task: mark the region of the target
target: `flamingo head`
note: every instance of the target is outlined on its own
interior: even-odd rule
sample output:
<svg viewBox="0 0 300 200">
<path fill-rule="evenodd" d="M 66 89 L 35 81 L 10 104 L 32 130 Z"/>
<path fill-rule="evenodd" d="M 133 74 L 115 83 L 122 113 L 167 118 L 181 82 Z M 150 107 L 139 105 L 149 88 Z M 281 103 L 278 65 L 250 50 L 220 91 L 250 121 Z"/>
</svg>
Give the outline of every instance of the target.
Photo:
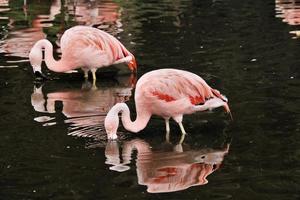
<svg viewBox="0 0 300 200">
<path fill-rule="evenodd" d="M 128 62 L 127 63 L 127 64 L 129 68 L 132 72 L 136 72 L 137 70 L 137 65 L 136 60 L 134 56 L 132 56 L 132 59 Z"/>
<path fill-rule="evenodd" d="M 105 128 L 107 135 L 108 140 L 113 140 L 117 139 L 117 131 L 119 124 L 119 118 L 117 113 L 115 113 L 109 112 L 106 117 L 104 123 Z"/>
<path fill-rule="evenodd" d="M 223 98 L 221 98 L 215 97 L 210 99 L 206 101 L 204 105 L 208 108 L 207 109 L 211 110 L 219 107 L 224 107 L 225 111 L 229 114 L 232 120 L 233 120 L 233 118 L 230 111 L 228 104 L 228 101 L 226 97 L 222 95 L 221 97 Z"/>
<path fill-rule="evenodd" d="M 31 50 L 29 54 L 29 60 L 31 65 L 33 69 L 34 75 L 35 73 L 36 78 L 43 79 L 47 79 L 46 75 L 43 74 L 41 68 L 43 57 L 42 48 L 41 48 L 37 45 L 35 45 Z"/>
</svg>

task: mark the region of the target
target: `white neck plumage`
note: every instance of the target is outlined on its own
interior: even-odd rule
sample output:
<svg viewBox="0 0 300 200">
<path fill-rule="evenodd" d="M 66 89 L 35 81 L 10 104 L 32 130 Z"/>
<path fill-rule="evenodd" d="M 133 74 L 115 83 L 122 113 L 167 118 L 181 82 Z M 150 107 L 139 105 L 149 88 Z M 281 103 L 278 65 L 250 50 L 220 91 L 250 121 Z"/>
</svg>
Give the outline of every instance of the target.
<svg viewBox="0 0 300 200">
<path fill-rule="evenodd" d="M 53 56 L 53 46 L 48 40 L 44 39 L 42 39 L 37 42 L 32 49 L 31 52 L 41 52 L 43 48 L 45 52 L 45 57 L 44 59 L 48 68 L 52 71 L 57 72 L 64 72 L 70 70 L 68 67 L 67 62 L 65 62 L 62 60 L 56 61 Z"/>
<path fill-rule="evenodd" d="M 137 111 L 137 116 L 135 121 L 132 121 L 130 117 L 130 111 L 126 103 L 118 103 L 108 112 L 107 117 L 111 117 L 116 116 L 121 112 L 121 118 L 124 128 L 132 132 L 138 132 L 146 127 L 147 124 L 150 119 L 151 115 L 146 113 L 138 112 Z"/>
</svg>

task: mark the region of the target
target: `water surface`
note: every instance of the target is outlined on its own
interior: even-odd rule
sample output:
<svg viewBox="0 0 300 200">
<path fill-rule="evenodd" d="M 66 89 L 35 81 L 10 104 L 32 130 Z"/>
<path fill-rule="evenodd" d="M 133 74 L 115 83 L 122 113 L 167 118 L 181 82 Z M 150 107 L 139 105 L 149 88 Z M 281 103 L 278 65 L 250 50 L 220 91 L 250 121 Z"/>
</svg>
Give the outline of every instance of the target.
<svg viewBox="0 0 300 200">
<path fill-rule="evenodd" d="M 64 1 L 29 1 L 1 0 L 0 5 L 0 147 L 0 199 L 212 199 L 299 199 L 300 194 L 299 119 L 299 69 L 300 61 L 299 18 L 300 2 L 295 0 L 238 1 L 206 0 L 115 1 L 111 0 L 99 1 L 80 0 Z M 55 57 L 60 57 L 59 40 L 64 30 L 77 24 L 88 25 L 107 31 L 119 39 L 136 57 L 139 66 L 137 78 L 150 70 L 169 67 L 191 71 L 201 76 L 213 87 L 219 90 L 228 97 L 234 120 L 218 109 L 212 112 L 197 113 L 184 118 L 184 124 L 188 134 L 182 145 L 178 144 L 181 132 L 176 123 L 171 122 L 171 135 L 169 143 L 165 138 L 164 121 L 158 117 L 153 117 L 145 130 L 137 134 L 132 134 L 121 128 L 119 133 L 120 139 L 116 142 L 107 142 L 103 126 L 104 117 L 111 106 L 118 102 L 127 102 L 135 117 L 134 96 L 135 77 L 130 76 L 125 66 L 120 65 L 98 73 L 97 87 L 92 87 L 91 83 L 85 82 L 81 73 L 67 74 L 62 75 L 48 72 L 54 80 L 38 83 L 34 81 L 28 57 L 31 46 L 40 39 L 47 38 L 55 45 Z"/>
</svg>

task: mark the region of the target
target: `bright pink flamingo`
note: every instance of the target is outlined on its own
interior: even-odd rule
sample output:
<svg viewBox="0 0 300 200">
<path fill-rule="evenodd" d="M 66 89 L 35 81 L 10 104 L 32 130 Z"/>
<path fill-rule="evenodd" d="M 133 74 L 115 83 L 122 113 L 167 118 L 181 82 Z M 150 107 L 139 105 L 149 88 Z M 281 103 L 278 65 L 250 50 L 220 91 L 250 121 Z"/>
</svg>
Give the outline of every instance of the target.
<svg viewBox="0 0 300 200">
<path fill-rule="evenodd" d="M 132 132 L 138 132 L 146 127 L 147 124 L 152 114 L 162 116 L 165 120 L 167 136 L 170 132 L 169 119 L 172 118 L 179 124 L 182 134 L 181 142 L 182 142 L 186 133 L 182 124 L 183 115 L 215 108 L 223 106 L 228 113 L 230 113 L 229 107 L 227 103 L 228 99 L 217 90 L 213 89 L 200 77 L 190 72 L 181 70 L 171 69 L 158 69 L 144 74 L 138 81 L 136 86 L 135 95 L 136 110 L 137 116 L 135 121 L 131 121 L 129 107 L 124 103 L 117 103 L 108 113 L 105 119 L 105 128 L 107 133 L 108 139 L 116 139 L 117 137 L 116 133 L 119 123 L 118 113 L 122 112 L 122 122 L 125 128 L 126 129 Z"/>
<path fill-rule="evenodd" d="M 67 72 L 79 68 L 83 69 L 85 78 L 88 78 L 88 71 L 92 72 L 94 83 L 96 79 L 96 70 L 99 68 L 115 64 L 126 63 L 131 71 L 135 71 L 137 67 L 135 58 L 116 38 L 109 34 L 96 28 L 85 26 L 75 26 L 65 31 L 60 41 L 62 55 L 60 60 L 58 61 L 53 58 L 53 46 L 48 40 L 42 39 L 35 43 L 29 55 L 30 62 L 36 75 L 42 75 L 41 66 L 43 55 L 42 50 L 45 49 L 45 61 L 48 68 L 53 71 L 58 72 Z"/>
</svg>

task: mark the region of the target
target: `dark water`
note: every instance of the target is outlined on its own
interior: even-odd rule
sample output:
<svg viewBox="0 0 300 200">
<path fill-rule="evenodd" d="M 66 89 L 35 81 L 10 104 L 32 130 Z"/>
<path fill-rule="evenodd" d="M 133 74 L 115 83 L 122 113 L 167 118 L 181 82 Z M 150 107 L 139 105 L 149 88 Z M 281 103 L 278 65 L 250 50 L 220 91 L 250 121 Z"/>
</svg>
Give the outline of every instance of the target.
<svg viewBox="0 0 300 200">
<path fill-rule="evenodd" d="M 241 1 L 237 0 L 186 0 L 132 1 L 112 0 L 98 1 L 80 0 L 76 1 L 0 0 L 0 115 L 0 199 L 250 199 L 300 199 L 300 130 L 299 106 L 300 24 L 300 2 L 296 0 Z M 188 70 L 200 75 L 212 86 L 228 96 L 234 121 L 219 110 L 207 113 L 198 113 L 184 118 L 184 125 L 189 134 L 182 145 L 178 145 L 181 130 L 172 122 L 170 143 L 165 142 L 164 121 L 157 117 L 152 118 L 146 129 L 137 135 L 131 134 L 121 128 L 119 142 L 107 142 L 103 126 L 104 114 L 117 102 L 127 102 L 134 113 L 133 88 L 134 78 L 127 74 L 122 65 L 105 72 L 98 72 L 97 88 L 92 88 L 91 83 L 84 82 L 81 73 L 62 75 L 50 73 L 56 79 L 40 84 L 34 83 L 32 71 L 27 56 L 32 45 L 38 40 L 47 37 L 55 46 L 59 57 L 59 38 L 64 30 L 77 24 L 92 25 L 113 34 L 136 56 L 139 65 L 138 77 L 151 70 L 168 67 Z"/>
</svg>

